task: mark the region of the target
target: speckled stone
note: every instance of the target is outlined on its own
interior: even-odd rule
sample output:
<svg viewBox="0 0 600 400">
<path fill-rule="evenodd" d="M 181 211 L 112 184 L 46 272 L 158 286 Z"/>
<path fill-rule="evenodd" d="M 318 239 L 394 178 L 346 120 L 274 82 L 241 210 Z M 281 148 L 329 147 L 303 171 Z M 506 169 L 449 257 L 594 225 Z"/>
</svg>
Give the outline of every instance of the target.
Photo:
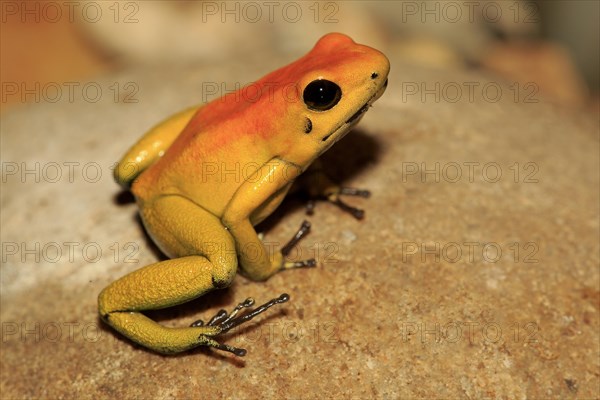
<svg viewBox="0 0 600 400">
<path fill-rule="evenodd" d="M 319 203 L 312 218 L 305 216 L 300 200 L 288 200 L 266 226 L 266 240 L 282 245 L 306 217 L 312 221 L 312 231 L 293 256 L 319 258 L 318 268 L 281 273 L 261 284 L 237 276 L 232 287 L 176 308 L 150 314 L 168 326 L 186 325 L 199 318 L 205 318 L 250 296 L 261 302 L 287 291 L 292 300 L 227 336 L 225 342 L 249 349 L 245 359 L 202 349 L 171 357 L 153 354 L 123 339 L 99 322 L 96 313 L 96 295 L 111 281 L 161 257 L 144 234 L 129 197 L 111 180 L 110 167 L 147 128 L 169 113 L 202 100 L 203 82 L 249 82 L 289 60 L 272 59 L 258 65 L 154 71 L 129 71 L 97 81 L 104 93 L 95 104 L 81 96 L 15 109 L 2 119 L 2 341 L 0 387 L 3 398 L 384 398 L 395 399 L 420 398 L 599 398 L 599 166 L 597 121 L 594 117 L 559 107 L 521 88 L 520 99 L 515 99 L 515 88 L 476 73 L 422 69 L 393 60 L 388 90 L 355 130 L 325 155 L 326 167 L 346 185 L 371 189 L 371 198 L 346 200 L 367 210 L 365 219 L 359 222 L 332 205 Z M 36 169 L 40 172 L 21 175 L 22 168 Z M 132 91 L 136 103 L 123 102 Z M 115 103 L 114 83 L 121 90 Z"/>
</svg>

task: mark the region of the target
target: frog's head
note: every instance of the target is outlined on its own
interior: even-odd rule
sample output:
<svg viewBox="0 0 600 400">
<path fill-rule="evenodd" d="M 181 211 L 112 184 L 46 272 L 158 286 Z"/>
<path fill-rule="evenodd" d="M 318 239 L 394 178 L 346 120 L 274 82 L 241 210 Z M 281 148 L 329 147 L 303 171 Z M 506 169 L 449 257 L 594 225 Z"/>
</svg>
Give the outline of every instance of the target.
<svg viewBox="0 0 600 400">
<path fill-rule="evenodd" d="M 310 52 L 302 58 L 278 71 L 279 76 L 287 85 L 288 93 L 284 95 L 290 99 L 279 117 L 286 137 L 277 150 L 281 157 L 304 168 L 346 134 L 351 128 L 355 126 L 374 101 L 378 99 L 385 91 L 390 67 L 388 59 L 378 50 L 356 43 L 345 34 L 331 33 L 321 38 Z M 294 99 L 290 98 L 289 92 L 290 84 L 295 88 Z"/>
</svg>

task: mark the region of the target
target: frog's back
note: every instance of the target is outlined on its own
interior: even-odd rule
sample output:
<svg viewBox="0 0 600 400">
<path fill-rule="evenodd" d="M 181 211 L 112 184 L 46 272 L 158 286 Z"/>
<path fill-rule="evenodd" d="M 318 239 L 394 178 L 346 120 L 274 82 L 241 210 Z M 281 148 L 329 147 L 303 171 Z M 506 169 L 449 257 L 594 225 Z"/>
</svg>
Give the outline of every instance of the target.
<svg viewBox="0 0 600 400">
<path fill-rule="evenodd" d="M 247 102 L 240 102 L 234 94 L 216 100 L 203 107 L 187 125 L 163 156 L 141 174 L 135 181 L 131 189 L 141 205 L 159 196 L 170 195 L 179 195 L 189 199 L 218 216 L 222 215 L 223 210 L 239 186 L 263 165 L 273 158 L 276 152 L 270 145 L 269 134 L 278 128 L 273 126 L 273 119 L 262 114 L 260 105 Z"/>
</svg>

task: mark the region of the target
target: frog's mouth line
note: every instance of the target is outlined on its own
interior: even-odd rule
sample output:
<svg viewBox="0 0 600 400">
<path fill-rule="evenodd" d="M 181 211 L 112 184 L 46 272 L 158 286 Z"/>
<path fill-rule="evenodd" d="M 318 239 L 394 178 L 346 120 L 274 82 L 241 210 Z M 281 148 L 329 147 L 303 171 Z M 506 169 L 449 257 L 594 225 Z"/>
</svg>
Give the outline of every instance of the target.
<svg viewBox="0 0 600 400">
<path fill-rule="evenodd" d="M 332 132 L 324 137 L 323 137 L 322 141 L 324 142 L 328 140 L 331 136 L 339 131 L 344 127 L 358 121 L 359 118 L 371 107 L 372 107 L 372 103 L 380 97 L 386 89 L 388 80 L 386 79 L 384 83 L 363 106 L 358 109 L 346 122 L 342 124 L 338 127 Z"/>
<path fill-rule="evenodd" d="M 345 122 L 338 126 L 335 130 L 324 137 L 322 139 L 323 142 L 327 141 L 330 137 L 339 132 L 343 130 L 348 130 L 353 123 L 358 121 L 363 114 L 371 107 L 370 100 L 369 100 L 354 114 Z M 373 99 L 374 95 L 371 99 Z"/>
<path fill-rule="evenodd" d="M 371 107 L 370 100 L 362 106 L 360 109 L 345 122 L 346 124 L 350 124 L 353 122 L 360 116 L 365 112 Z"/>
</svg>

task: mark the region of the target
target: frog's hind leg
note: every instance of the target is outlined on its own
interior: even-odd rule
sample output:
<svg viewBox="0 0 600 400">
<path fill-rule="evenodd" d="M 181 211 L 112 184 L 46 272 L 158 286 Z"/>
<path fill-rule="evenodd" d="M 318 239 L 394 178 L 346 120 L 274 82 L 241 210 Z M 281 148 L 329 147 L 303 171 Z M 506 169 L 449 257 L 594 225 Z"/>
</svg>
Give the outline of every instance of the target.
<svg viewBox="0 0 600 400">
<path fill-rule="evenodd" d="M 243 307 L 248 307 L 254 304 L 253 299 L 248 299 L 239 305 L 228 315 L 223 309 L 213 317 L 206 326 L 200 319 L 188 327 L 176 328 L 165 327 L 157 323 L 140 312 L 132 311 L 109 311 L 104 313 L 102 318 L 116 330 L 133 341 L 155 351 L 166 354 L 181 352 L 199 346 L 209 346 L 221 350 L 230 352 L 238 356 L 246 355 L 246 350 L 218 342 L 214 337 L 226 333 L 231 329 L 252 319 L 274 305 L 288 301 L 290 297 L 286 294 L 277 297 L 243 315 L 237 316 L 238 311 Z"/>
<path fill-rule="evenodd" d="M 174 252 L 182 257 L 155 263 L 134 271 L 109 285 L 100 293 L 98 301 L 100 317 L 122 334 L 141 345 L 161 353 L 171 353 L 180 352 L 198 346 L 205 345 L 243 355 L 246 351 L 218 343 L 215 337 L 261 313 L 274 304 L 286 301 L 288 297 L 276 299 L 242 316 L 233 315 L 203 326 L 198 323 L 190 327 L 172 328 L 163 326 L 144 315 L 140 311 L 166 308 L 192 300 L 214 289 L 228 286 L 233 278 L 237 268 L 237 259 L 233 239 L 216 217 L 184 198 L 177 196 L 166 196 L 154 201 L 151 208 L 153 214 L 144 214 L 147 224 L 151 226 L 154 233 L 159 232 L 157 240 L 164 245 L 167 238 L 173 242 L 168 244 Z M 162 224 L 158 221 L 168 221 Z"/>
</svg>

